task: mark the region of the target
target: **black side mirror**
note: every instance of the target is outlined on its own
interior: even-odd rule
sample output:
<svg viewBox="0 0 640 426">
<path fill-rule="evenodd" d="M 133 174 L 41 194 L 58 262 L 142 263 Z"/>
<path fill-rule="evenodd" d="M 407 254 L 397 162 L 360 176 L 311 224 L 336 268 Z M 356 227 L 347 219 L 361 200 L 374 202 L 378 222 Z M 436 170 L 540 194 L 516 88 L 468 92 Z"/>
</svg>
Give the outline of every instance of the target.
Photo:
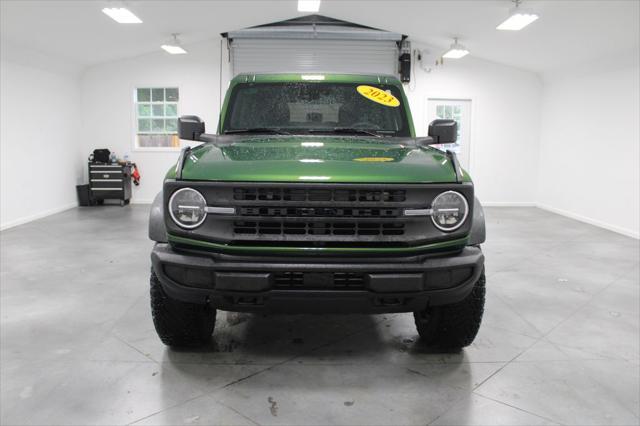
<svg viewBox="0 0 640 426">
<path fill-rule="evenodd" d="M 456 142 L 457 138 L 457 123 L 455 120 L 447 119 L 436 119 L 429 124 L 428 135 L 434 139 L 434 144 L 443 144 L 452 143 Z"/>
<path fill-rule="evenodd" d="M 199 117 L 195 116 L 181 116 L 178 120 L 178 127 L 179 135 L 180 139 L 198 141 L 200 140 L 200 136 L 205 132 L 205 124 Z"/>
</svg>

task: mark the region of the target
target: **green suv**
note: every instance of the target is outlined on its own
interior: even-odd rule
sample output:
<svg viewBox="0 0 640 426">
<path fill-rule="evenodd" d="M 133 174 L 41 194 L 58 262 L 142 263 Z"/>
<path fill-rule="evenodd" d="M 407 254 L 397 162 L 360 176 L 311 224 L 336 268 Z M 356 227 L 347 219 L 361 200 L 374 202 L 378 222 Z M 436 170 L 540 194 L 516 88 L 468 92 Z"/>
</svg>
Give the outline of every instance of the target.
<svg viewBox="0 0 640 426">
<path fill-rule="evenodd" d="M 419 336 L 427 343 L 451 351 L 472 344 L 482 319 L 485 293 L 484 258 L 479 245 L 485 240 L 484 214 L 469 176 L 460 166 L 454 152 L 440 150 L 431 145 L 456 142 L 457 126 L 453 120 L 436 120 L 429 125 L 429 136 L 416 138 L 409 106 L 400 81 L 393 76 L 326 74 L 241 74 L 232 80 L 223 105 L 216 134 L 205 134 L 205 124 L 196 116 L 182 116 L 179 121 L 180 138 L 203 143 L 195 148 L 185 148 L 166 176 L 162 192 L 155 199 L 150 214 L 149 235 L 156 243 L 151 254 L 151 306 L 154 324 L 160 339 L 169 346 L 196 346 L 206 344 L 212 336 L 217 310 L 274 313 L 358 313 L 367 314 L 413 312 Z"/>
</svg>

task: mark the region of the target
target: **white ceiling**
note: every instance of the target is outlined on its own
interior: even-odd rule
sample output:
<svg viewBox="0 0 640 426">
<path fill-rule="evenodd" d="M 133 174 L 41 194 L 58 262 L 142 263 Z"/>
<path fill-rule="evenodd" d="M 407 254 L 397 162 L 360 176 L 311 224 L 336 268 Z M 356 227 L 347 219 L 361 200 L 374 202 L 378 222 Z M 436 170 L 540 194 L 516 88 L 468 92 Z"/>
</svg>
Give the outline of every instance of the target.
<svg viewBox="0 0 640 426">
<path fill-rule="evenodd" d="M 537 72 L 545 72 L 609 57 L 618 52 L 638 49 L 640 37 L 640 0 L 590 0 L 530 0 L 525 2 L 527 7 L 535 9 L 542 16 L 537 22 L 519 32 L 501 32 L 494 29 L 505 17 L 511 5 L 509 0 L 433 1 L 370 0 L 366 1 L 336 0 L 323 0 L 319 14 L 409 35 L 411 39 L 444 50 L 456 35 L 471 51 L 473 56 Z M 2 0 L 0 4 L 0 34 L 2 41 L 51 55 L 78 67 L 82 67 L 158 51 L 159 45 L 167 41 L 173 32 L 181 33 L 184 44 L 220 37 L 219 33 L 304 15 L 297 11 L 297 0 L 173 1 L 126 1 L 126 5 L 145 22 L 138 25 L 118 25 L 100 11 L 104 7 L 118 5 L 108 1 L 47 1 Z"/>
</svg>

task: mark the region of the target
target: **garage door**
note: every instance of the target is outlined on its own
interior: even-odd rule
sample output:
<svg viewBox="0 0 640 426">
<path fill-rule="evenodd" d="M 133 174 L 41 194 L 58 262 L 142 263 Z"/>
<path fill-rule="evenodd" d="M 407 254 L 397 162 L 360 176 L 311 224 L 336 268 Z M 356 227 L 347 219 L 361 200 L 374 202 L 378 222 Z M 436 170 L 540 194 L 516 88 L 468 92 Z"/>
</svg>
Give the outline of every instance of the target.
<svg viewBox="0 0 640 426">
<path fill-rule="evenodd" d="M 337 40 L 303 39 L 299 40 L 287 39 L 240 39 L 233 40 L 231 46 L 232 71 L 234 75 L 242 73 L 287 72 L 329 72 L 390 74 L 394 76 L 397 72 L 398 56 L 398 48 L 395 41 L 383 40 Z"/>
</svg>

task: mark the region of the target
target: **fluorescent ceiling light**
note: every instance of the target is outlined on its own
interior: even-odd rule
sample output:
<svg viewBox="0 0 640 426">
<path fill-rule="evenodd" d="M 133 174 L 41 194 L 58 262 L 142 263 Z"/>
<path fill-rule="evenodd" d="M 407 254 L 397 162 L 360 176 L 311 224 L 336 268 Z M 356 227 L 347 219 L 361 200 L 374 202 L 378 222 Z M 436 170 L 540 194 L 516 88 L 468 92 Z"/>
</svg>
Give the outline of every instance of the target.
<svg viewBox="0 0 640 426">
<path fill-rule="evenodd" d="M 161 48 L 170 54 L 174 55 L 179 54 L 184 54 L 188 53 L 181 45 L 181 43 L 178 38 L 178 34 L 176 33 L 177 34 L 172 34 L 173 38 L 171 44 L 167 44 L 161 45 Z"/>
<path fill-rule="evenodd" d="M 318 12 L 320 7 L 321 0 L 298 0 L 298 11 L 301 12 Z"/>
<path fill-rule="evenodd" d="M 110 17 L 117 22 L 123 24 L 133 24 L 142 23 L 142 21 L 134 14 L 126 8 L 103 8 L 101 11 Z"/>
<path fill-rule="evenodd" d="M 306 74 L 301 75 L 301 77 L 302 80 L 316 81 L 320 81 L 325 79 L 325 76 L 323 75 L 304 75 Z"/>
<path fill-rule="evenodd" d="M 449 49 L 443 56 L 443 58 L 452 59 L 457 59 L 461 58 L 465 56 L 469 53 L 469 51 L 465 49 Z"/>
<path fill-rule="evenodd" d="M 497 30 L 501 30 L 516 31 L 520 30 L 538 19 L 540 17 L 537 14 L 529 10 L 519 7 L 522 0 L 515 0 L 515 7 L 510 10 L 508 18 L 496 27 Z"/>
<path fill-rule="evenodd" d="M 454 59 L 458 59 L 463 57 L 470 53 L 465 47 L 458 42 L 456 37 L 453 44 L 451 45 L 449 50 L 445 52 L 442 56 L 443 58 Z"/>
<path fill-rule="evenodd" d="M 171 54 L 186 54 L 187 52 L 186 50 L 179 46 L 175 45 L 161 45 L 161 48 L 167 52 Z"/>
<path fill-rule="evenodd" d="M 538 14 L 528 13 L 522 13 L 522 10 L 513 14 L 502 23 L 495 28 L 498 30 L 508 30 L 515 31 L 520 30 L 525 27 L 539 18 Z"/>
</svg>

